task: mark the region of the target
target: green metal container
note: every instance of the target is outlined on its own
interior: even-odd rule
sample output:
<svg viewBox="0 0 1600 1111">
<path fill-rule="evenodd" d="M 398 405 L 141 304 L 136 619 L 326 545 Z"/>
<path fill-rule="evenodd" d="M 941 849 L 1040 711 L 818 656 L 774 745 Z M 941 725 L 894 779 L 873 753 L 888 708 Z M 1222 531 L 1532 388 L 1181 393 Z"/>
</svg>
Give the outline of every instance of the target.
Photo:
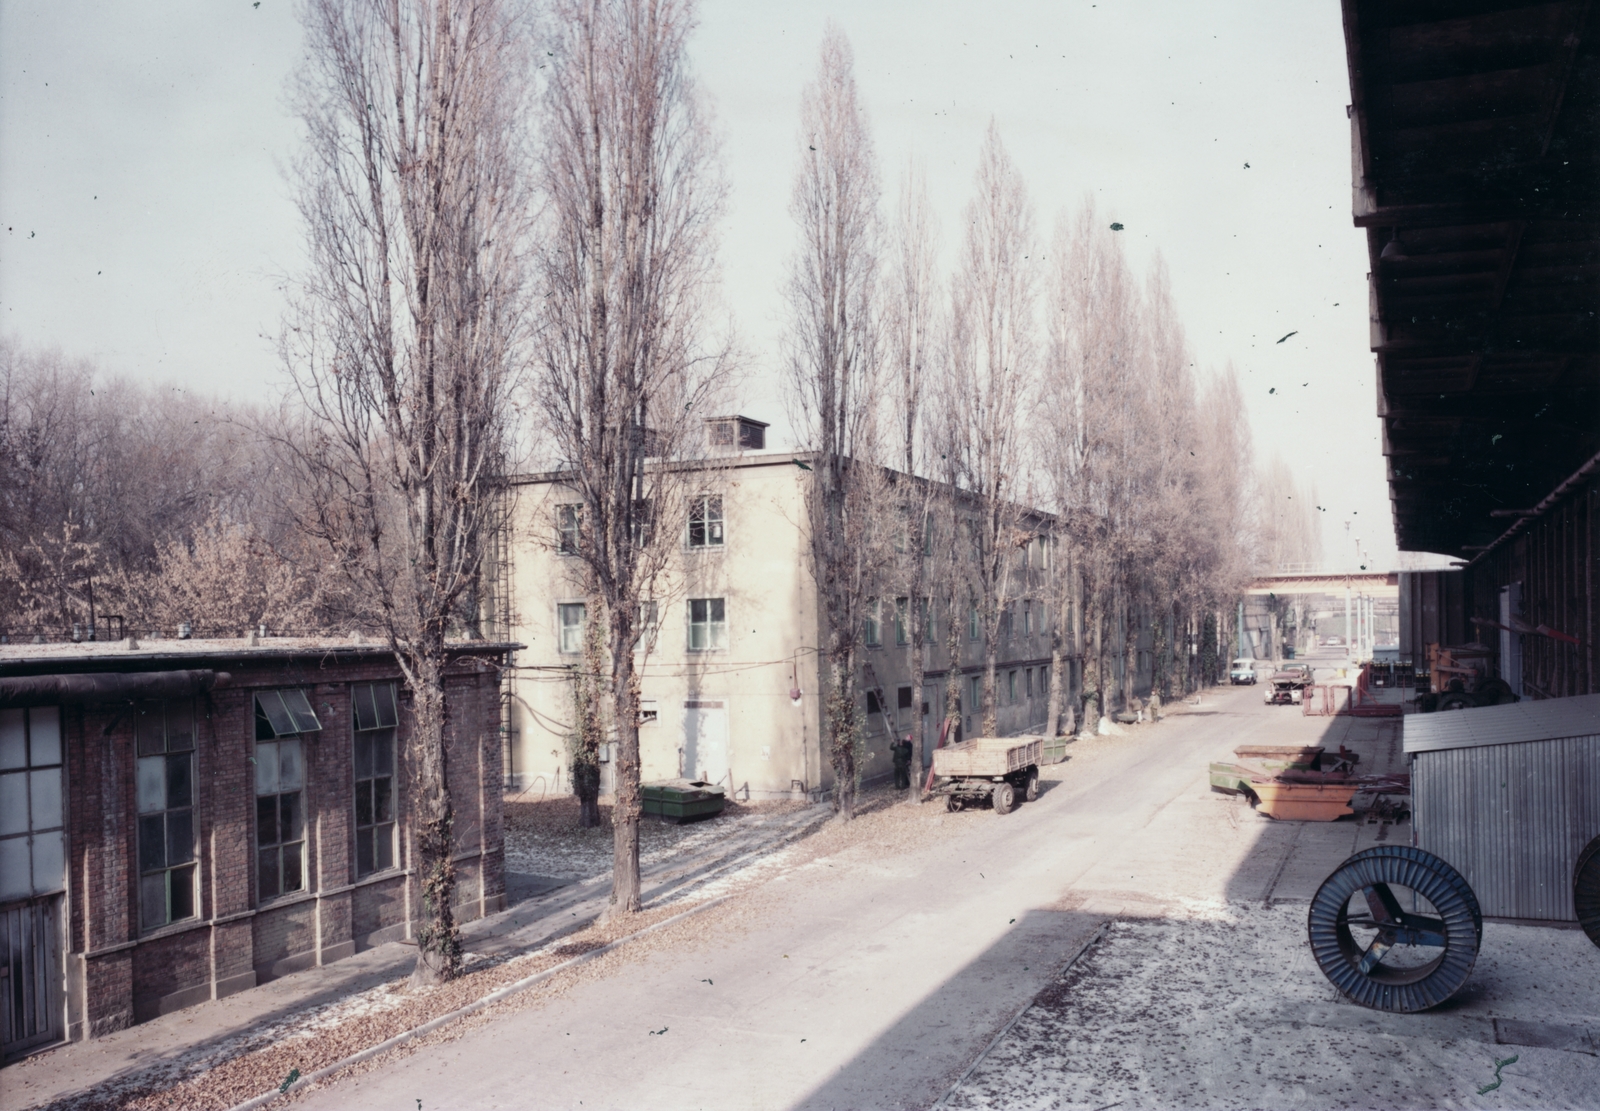
<svg viewBox="0 0 1600 1111">
<path fill-rule="evenodd" d="M 685 821 L 717 815 L 723 810 L 726 802 L 725 791 L 720 785 L 698 781 L 673 780 L 642 786 L 642 813 L 681 823 Z"/>
<path fill-rule="evenodd" d="M 1069 738 L 1063 736 L 1052 738 L 1047 738 L 1043 741 L 1042 758 L 1042 763 L 1047 764 L 1060 763 L 1066 759 L 1066 751 Z"/>
</svg>

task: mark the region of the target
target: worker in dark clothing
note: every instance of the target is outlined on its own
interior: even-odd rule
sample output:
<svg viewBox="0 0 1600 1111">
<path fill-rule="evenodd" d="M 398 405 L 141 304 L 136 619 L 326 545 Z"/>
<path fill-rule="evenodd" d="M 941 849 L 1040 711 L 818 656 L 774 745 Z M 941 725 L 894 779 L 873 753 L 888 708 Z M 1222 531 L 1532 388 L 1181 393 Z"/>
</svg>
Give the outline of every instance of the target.
<svg viewBox="0 0 1600 1111">
<path fill-rule="evenodd" d="M 890 746 L 893 763 L 895 779 L 895 785 L 897 789 L 907 789 L 911 786 L 910 773 L 910 766 L 912 759 L 913 747 L 909 736 L 895 742 Z"/>
</svg>

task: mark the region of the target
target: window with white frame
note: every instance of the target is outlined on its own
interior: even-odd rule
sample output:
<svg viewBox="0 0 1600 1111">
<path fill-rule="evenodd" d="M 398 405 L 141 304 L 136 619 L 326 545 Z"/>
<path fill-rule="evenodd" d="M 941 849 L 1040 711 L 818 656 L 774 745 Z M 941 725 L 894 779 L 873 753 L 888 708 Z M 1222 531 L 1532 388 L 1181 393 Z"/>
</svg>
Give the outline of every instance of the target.
<svg viewBox="0 0 1600 1111">
<path fill-rule="evenodd" d="M 720 650 L 727 648 L 727 628 L 725 598 L 702 598 L 688 600 L 688 648 L 692 651 Z"/>
<path fill-rule="evenodd" d="M 255 698 L 256 879 L 258 900 L 264 901 L 306 889 L 305 858 L 305 738 L 322 729 L 302 689 L 257 691 Z"/>
<path fill-rule="evenodd" d="M 59 709 L 55 707 L 0 709 L 0 902 L 50 893 L 64 889 L 64 845 L 63 764 Z"/>
<path fill-rule="evenodd" d="M 558 635 L 558 652 L 565 654 L 577 654 L 582 652 L 586 618 L 586 605 L 582 603 L 559 603 L 557 607 Z"/>
<path fill-rule="evenodd" d="M 867 602 L 865 609 L 864 625 L 863 632 L 864 644 L 869 647 L 881 646 L 881 602 L 875 598 Z"/>
<path fill-rule="evenodd" d="M 135 708 L 136 781 L 141 929 L 148 930 L 197 916 L 196 833 L 193 820 L 196 737 L 193 702 L 188 700 L 141 703 Z"/>
<path fill-rule="evenodd" d="M 563 504 L 556 507 L 557 515 L 558 553 L 566 555 L 578 554 L 579 549 L 582 515 L 582 504 Z"/>
<path fill-rule="evenodd" d="M 397 712 L 395 688 L 392 683 L 357 684 L 352 687 L 356 853 L 357 878 L 396 867 L 396 799 L 395 784 Z"/>
<path fill-rule="evenodd" d="M 700 495 L 691 498 L 688 523 L 688 547 L 693 548 L 721 547 L 724 543 L 724 523 L 722 499 L 720 495 Z"/>
</svg>

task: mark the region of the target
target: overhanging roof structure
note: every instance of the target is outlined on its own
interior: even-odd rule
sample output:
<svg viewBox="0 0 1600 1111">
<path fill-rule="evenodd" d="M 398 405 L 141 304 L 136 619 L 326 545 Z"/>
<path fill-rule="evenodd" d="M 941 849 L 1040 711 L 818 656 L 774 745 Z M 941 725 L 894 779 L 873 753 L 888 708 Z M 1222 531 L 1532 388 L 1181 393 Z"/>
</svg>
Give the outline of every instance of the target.
<svg viewBox="0 0 1600 1111">
<path fill-rule="evenodd" d="M 1531 507 L 1600 450 L 1600 122 L 1599 14 L 1590 0 L 1524 5 L 1487 0 L 1342 0 L 1351 86 L 1355 224 L 1368 230 L 1371 347 L 1377 355 L 1378 405 L 1399 549 L 1468 555 L 1504 532 L 1510 512 Z"/>
</svg>

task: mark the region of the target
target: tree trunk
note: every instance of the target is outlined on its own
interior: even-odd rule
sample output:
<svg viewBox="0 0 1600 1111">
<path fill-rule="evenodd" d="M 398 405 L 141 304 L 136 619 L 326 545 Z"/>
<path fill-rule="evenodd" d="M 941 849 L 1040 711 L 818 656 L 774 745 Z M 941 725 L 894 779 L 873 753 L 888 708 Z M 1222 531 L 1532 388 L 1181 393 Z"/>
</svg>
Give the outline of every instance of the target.
<svg viewBox="0 0 1600 1111">
<path fill-rule="evenodd" d="M 642 906 L 639 851 L 639 829 L 641 820 L 640 759 L 638 726 L 640 682 L 632 649 L 634 611 L 624 611 L 620 607 L 612 613 L 611 627 L 614 676 L 613 704 L 616 744 L 614 759 L 615 790 L 612 813 L 614 832 L 613 884 L 611 900 L 606 914 L 608 918 L 639 912 Z"/>
<path fill-rule="evenodd" d="M 984 641 L 984 681 L 982 719 L 980 735 L 992 737 L 998 735 L 998 691 L 997 674 L 998 636 L 986 627 Z"/>
<path fill-rule="evenodd" d="M 462 949 L 452 910 L 455 884 L 452 846 L 453 807 L 448 784 L 448 762 L 445 744 L 445 696 L 442 670 L 437 659 L 425 657 L 414 660 L 413 734 L 410 749 L 413 759 L 416 808 L 415 862 L 420 890 L 420 907 L 416 930 L 418 957 L 410 982 L 416 986 L 436 984 L 455 978 L 460 972 Z"/>
<path fill-rule="evenodd" d="M 584 643 L 584 661 L 574 683 L 574 694 L 577 735 L 571 762 L 571 779 L 574 793 L 580 802 L 579 828 L 596 828 L 602 823 L 598 803 L 601 777 L 599 749 L 606 736 L 603 707 L 601 676 L 606 673 L 601 631 L 606 609 L 597 595 L 590 595 L 586 604 Z"/>
<path fill-rule="evenodd" d="M 910 664 L 909 672 L 912 697 L 911 716 L 911 730 L 913 742 L 912 771 L 908 801 L 922 801 L 922 782 L 926 745 L 922 696 L 925 673 L 924 646 L 926 631 L 923 626 L 922 581 L 922 559 L 919 555 L 908 604 L 911 610 Z"/>
<path fill-rule="evenodd" d="M 834 807 L 841 821 L 852 820 L 858 785 L 858 770 L 856 765 L 857 731 L 854 691 L 854 654 L 850 645 L 836 645 L 829 655 L 829 673 L 828 722 L 830 754 L 835 777 L 834 792 Z"/>
<path fill-rule="evenodd" d="M 950 598 L 947 634 L 948 663 L 945 688 L 945 720 L 952 723 L 946 730 L 947 738 L 954 739 L 961 718 L 962 708 L 961 700 L 960 627 L 958 596 L 953 589 Z"/>
</svg>

